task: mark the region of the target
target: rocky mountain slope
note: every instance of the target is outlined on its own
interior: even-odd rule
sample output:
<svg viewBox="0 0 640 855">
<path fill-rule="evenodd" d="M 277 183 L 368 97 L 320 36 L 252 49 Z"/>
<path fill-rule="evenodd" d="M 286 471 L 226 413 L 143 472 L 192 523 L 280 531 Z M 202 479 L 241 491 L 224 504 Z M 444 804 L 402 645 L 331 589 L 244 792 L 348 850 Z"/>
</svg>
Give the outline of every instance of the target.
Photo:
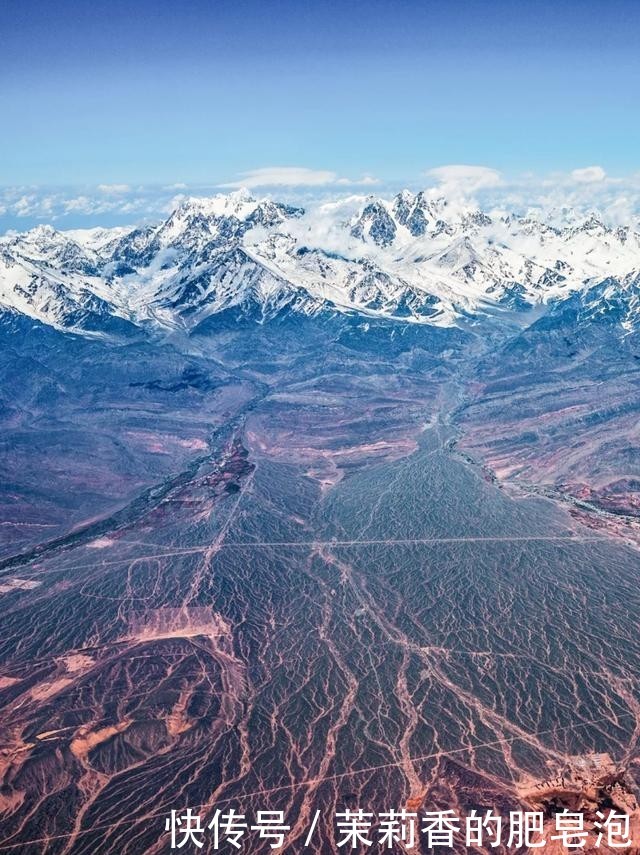
<svg viewBox="0 0 640 855">
<path fill-rule="evenodd" d="M 59 328 L 94 334 L 132 335 L 140 328 L 198 330 L 212 316 L 225 313 L 262 322 L 290 311 L 309 316 L 327 313 L 346 313 L 447 327 L 478 325 L 524 329 L 544 314 L 577 310 L 584 300 L 583 317 L 604 314 L 627 333 L 637 324 L 640 234 L 631 227 L 611 229 L 593 215 L 581 219 L 569 213 L 562 228 L 532 218 L 484 212 L 404 190 L 391 200 L 352 197 L 303 209 L 265 199 L 255 200 L 244 190 L 227 195 L 182 201 L 163 223 L 130 229 L 57 231 L 48 225 L 0 238 L 0 306 Z"/>
</svg>

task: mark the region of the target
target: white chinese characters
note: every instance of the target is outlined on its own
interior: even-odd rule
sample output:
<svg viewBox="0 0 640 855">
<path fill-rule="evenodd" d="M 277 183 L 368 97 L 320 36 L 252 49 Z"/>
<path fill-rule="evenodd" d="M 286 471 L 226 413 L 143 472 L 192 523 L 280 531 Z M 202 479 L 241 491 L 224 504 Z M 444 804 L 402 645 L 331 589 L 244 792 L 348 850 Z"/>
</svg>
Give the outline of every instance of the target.
<svg viewBox="0 0 640 855">
<path fill-rule="evenodd" d="M 505 818 L 491 809 L 481 812 L 472 809 L 467 816 L 459 816 L 452 810 L 413 812 L 404 809 L 383 811 L 376 815 L 370 811 L 345 809 L 337 812 L 324 827 L 323 833 L 330 834 L 336 847 L 346 852 L 373 848 L 379 851 L 420 851 L 421 843 L 429 850 L 449 850 L 460 842 L 468 847 L 493 848 L 504 846 L 510 851 L 525 848 L 531 851 L 543 850 L 548 842 L 569 852 L 587 847 L 627 850 L 631 845 L 629 816 L 612 810 L 605 813 L 598 811 L 595 819 L 587 828 L 583 812 L 563 810 L 550 817 L 539 811 L 511 811 Z M 165 824 L 172 850 L 199 851 L 207 844 L 209 850 L 245 851 L 252 852 L 260 841 L 264 841 L 264 849 L 281 850 L 286 846 L 291 827 L 281 810 L 258 810 L 252 821 L 232 808 L 227 810 L 216 809 L 208 822 L 189 808 L 181 812 L 172 810 Z M 322 812 L 315 810 L 304 840 L 297 843 L 299 849 L 314 847 L 320 838 L 319 821 Z"/>
</svg>

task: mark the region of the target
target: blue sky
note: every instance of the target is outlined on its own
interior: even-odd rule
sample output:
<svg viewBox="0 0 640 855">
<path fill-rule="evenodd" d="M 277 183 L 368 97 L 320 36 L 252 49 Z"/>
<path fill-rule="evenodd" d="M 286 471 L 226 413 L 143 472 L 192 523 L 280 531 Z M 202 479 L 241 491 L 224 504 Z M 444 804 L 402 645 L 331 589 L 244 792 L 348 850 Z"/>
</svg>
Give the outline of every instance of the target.
<svg viewBox="0 0 640 855">
<path fill-rule="evenodd" d="M 368 175 L 383 183 L 418 183 L 425 171 L 450 164 L 477 164 L 511 175 L 564 173 L 598 164 L 608 175 L 625 176 L 639 172 L 640 6 L 637 2 L 527 2 L 416 2 L 379 0 L 305 3 L 282 0 L 152 2 L 6 0 L 0 7 L 0 117 L 0 187 L 80 187 L 188 184 L 199 188 L 238 182 L 255 170 L 294 167 L 312 172 L 290 174 L 314 185 L 323 182 L 303 177 L 323 174 L 356 184 Z"/>
</svg>

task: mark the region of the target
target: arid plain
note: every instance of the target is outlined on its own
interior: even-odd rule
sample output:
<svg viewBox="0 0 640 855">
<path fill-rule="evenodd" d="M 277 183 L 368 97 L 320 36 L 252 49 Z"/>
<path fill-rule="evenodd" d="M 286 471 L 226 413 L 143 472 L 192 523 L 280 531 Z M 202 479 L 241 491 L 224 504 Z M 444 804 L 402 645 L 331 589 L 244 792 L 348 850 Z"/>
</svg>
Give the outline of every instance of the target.
<svg viewBox="0 0 640 855">
<path fill-rule="evenodd" d="M 505 408 L 494 418 L 484 356 L 466 335 L 442 336 L 439 330 L 407 328 L 405 338 L 384 322 L 364 335 L 356 323 L 308 323 L 218 331 L 213 359 L 209 339 L 191 343 L 189 355 L 168 345 L 151 358 L 140 344 L 102 356 L 99 373 L 113 378 L 107 386 L 96 382 L 96 344 L 77 339 L 63 367 L 55 333 L 42 333 L 31 383 L 11 391 L 14 412 L 23 411 L 43 456 L 15 470 L 15 484 L 3 494 L 6 521 L 23 519 L 33 526 L 7 525 L 1 574 L 1 852 L 130 855 L 170 851 L 164 821 L 171 810 L 191 807 L 208 821 L 217 807 L 251 815 L 258 810 L 283 810 L 291 827 L 283 851 L 336 852 L 334 813 L 347 807 L 376 812 L 393 808 L 512 811 L 533 804 L 531 790 L 580 759 L 602 752 L 631 793 L 639 776 L 640 646 L 637 635 L 639 564 L 632 519 L 622 533 L 594 508 L 577 508 L 565 498 L 503 478 L 481 445 L 492 428 L 504 432 Z M 80 437 L 77 455 L 57 459 L 57 438 L 68 420 Z M 58 426 L 34 418 L 34 406 L 45 397 Z M 86 499 L 75 508 L 66 498 L 69 483 Z M 303 850 L 311 819 L 321 810 L 316 833 Z M 252 840 L 249 852 L 269 851 L 269 841 Z M 554 434 L 560 460 L 568 434 Z M 513 445 L 513 460 L 521 459 L 524 439 Z M 38 493 L 49 497 L 38 519 Z M 530 470 L 542 459 L 531 451 Z"/>
</svg>

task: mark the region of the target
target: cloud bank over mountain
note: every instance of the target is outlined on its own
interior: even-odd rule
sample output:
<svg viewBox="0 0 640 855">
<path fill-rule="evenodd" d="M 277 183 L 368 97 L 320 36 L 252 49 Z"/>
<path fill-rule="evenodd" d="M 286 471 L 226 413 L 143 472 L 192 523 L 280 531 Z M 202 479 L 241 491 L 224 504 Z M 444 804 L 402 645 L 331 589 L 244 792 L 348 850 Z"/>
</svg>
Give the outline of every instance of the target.
<svg viewBox="0 0 640 855">
<path fill-rule="evenodd" d="M 192 185 L 179 181 L 161 186 L 130 183 L 107 183 L 78 187 L 15 186 L 0 188 L 0 233 L 12 229 L 21 230 L 40 223 L 54 222 L 63 227 L 128 224 L 156 220 L 165 215 L 186 196 L 211 196 L 222 190 L 246 188 L 266 195 L 309 206 L 342 196 L 365 193 L 374 188 L 377 196 L 390 199 L 403 187 L 424 193 L 429 198 L 448 197 L 452 202 L 476 204 L 487 211 L 509 211 L 524 215 L 537 211 L 544 219 L 561 221 L 565 210 L 572 209 L 581 214 L 595 212 L 609 225 L 620 225 L 635 221 L 640 214 L 640 173 L 623 176 L 609 175 L 601 165 L 580 166 L 568 171 L 541 175 L 533 174 L 509 175 L 489 166 L 474 164 L 449 164 L 426 169 L 421 175 L 391 182 L 369 174 L 348 177 L 331 170 L 297 166 L 274 166 L 257 168 L 209 185 Z"/>
</svg>

